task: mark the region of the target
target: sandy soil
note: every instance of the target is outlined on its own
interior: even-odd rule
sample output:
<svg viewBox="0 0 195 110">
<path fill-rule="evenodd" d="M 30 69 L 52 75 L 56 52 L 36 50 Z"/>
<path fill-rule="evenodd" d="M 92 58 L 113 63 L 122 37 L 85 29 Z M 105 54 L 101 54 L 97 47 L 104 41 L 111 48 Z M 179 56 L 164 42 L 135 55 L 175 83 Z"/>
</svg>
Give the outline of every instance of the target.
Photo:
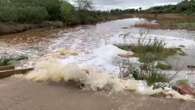
<svg viewBox="0 0 195 110">
<path fill-rule="evenodd" d="M 132 93 L 125 93 L 115 94 L 110 95 L 105 92 L 98 92 L 86 91 L 79 89 L 74 86 L 66 85 L 68 84 L 41 83 L 37 83 L 25 80 L 12 78 L 8 78 L 0 80 L 0 110 L 194 110 L 195 106 L 195 103 L 191 102 L 187 102 L 178 100 L 160 98 L 156 98 L 144 96 L 140 96 Z"/>
</svg>

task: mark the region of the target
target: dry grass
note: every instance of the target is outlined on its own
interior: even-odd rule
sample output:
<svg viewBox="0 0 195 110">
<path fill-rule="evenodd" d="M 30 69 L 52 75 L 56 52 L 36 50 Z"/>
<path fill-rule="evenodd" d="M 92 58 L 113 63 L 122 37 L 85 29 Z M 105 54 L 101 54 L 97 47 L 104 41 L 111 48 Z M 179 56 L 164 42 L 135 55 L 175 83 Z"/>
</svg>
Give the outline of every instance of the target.
<svg viewBox="0 0 195 110">
<path fill-rule="evenodd" d="M 135 24 L 134 27 L 141 28 L 154 29 L 160 29 L 160 24 L 154 23 L 156 24 L 152 23 L 154 24 L 150 23 L 138 23 L 140 24 Z"/>
<path fill-rule="evenodd" d="M 159 28 L 164 29 L 186 29 L 195 30 L 195 24 L 194 26 L 195 16 L 190 16 L 178 14 L 141 14 L 136 16 L 139 16 L 137 17 L 145 18 L 149 20 L 158 20 L 159 24 L 160 24 L 159 27 Z M 142 25 L 140 26 L 146 27 L 150 27 L 150 24 L 149 26 L 147 25 Z"/>
</svg>

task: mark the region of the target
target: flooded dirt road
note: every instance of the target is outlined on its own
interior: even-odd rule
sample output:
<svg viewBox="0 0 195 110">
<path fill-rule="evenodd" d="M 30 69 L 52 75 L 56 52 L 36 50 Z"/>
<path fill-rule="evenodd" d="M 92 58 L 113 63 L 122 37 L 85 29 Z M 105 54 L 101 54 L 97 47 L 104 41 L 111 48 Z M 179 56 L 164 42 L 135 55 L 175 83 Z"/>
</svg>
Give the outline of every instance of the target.
<svg viewBox="0 0 195 110">
<path fill-rule="evenodd" d="M 78 89 L 73 86 L 61 83 L 62 84 L 48 83 L 37 83 L 25 80 L 20 80 L 13 78 L 6 79 L 0 80 L 0 110 L 57 110 L 194 110 L 195 106 L 194 102 L 187 102 L 179 100 L 166 99 L 162 98 L 154 98 L 145 96 L 141 96 L 136 94 L 131 93 L 131 94 L 127 93 L 114 95 L 115 94 L 109 95 L 108 93 L 102 92 L 85 91 Z"/>
</svg>

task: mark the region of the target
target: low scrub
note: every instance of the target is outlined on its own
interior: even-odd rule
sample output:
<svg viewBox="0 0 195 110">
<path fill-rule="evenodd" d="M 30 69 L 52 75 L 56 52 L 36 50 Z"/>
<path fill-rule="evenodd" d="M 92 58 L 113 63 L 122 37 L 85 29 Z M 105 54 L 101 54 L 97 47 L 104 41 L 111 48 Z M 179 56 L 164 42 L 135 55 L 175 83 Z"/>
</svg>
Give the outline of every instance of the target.
<svg viewBox="0 0 195 110">
<path fill-rule="evenodd" d="M 47 10 L 45 8 L 41 7 L 20 7 L 12 6 L 8 6 L 6 7 L 0 7 L 0 21 L 5 22 L 10 22 L 8 21 L 17 22 L 31 22 L 35 23 L 45 21 L 48 17 L 49 16 Z"/>
<path fill-rule="evenodd" d="M 166 45 L 162 40 L 154 39 L 147 40 L 144 38 L 145 39 L 140 38 L 137 45 L 133 45 L 119 46 L 118 47 L 125 50 L 130 50 L 134 52 L 135 54 L 135 56 L 139 57 L 141 62 L 146 62 L 146 63 L 148 62 L 160 60 L 163 60 L 168 57 L 172 55 L 174 55 L 178 53 L 178 51 L 182 51 L 181 50 L 180 48 L 166 48 L 165 45 Z M 150 59 L 149 60 L 149 61 L 146 60 Z"/>
<path fill-rule="evenodd" d="M 0 0 L 0 21 L 3 22 L 9 22 L 32 23 L 37 23 L 48 20 L 54 20 L 52 21 L 58 20 L 62 20 L 66 13 L 63 13 L 65 9 L 63 10 L 62 11 L 62 7 L 64 7 L 67 9 L 65 10 L 73 11 L 68 9 L 67 8 L 70 8 L 72 5 L 64 1 L 58 0 Z"/>
<path fill-rule="evenodd" d="M 74 3 L 78 5 L 79 6 L 75 7 L 66 1 L 64 0 L 0 0 L 0 22 L 6 22 L 27 23 L 40 23 L 44 21 L 63 21 L 65 25 L 71 26 L 69 25 L 85 24 L 98 23 L 96 22 L 120 18 L 125 18 L 129 17 L 129 13 L 133 13 L 137 12 L 137 10 L 131 9 L 126 10 L 122 10 L 102 11 L 92 11 L 91 8 L 92 8 L 91 3 L 93 3 L 89 0 L 78 0 Z"/>
</svg>

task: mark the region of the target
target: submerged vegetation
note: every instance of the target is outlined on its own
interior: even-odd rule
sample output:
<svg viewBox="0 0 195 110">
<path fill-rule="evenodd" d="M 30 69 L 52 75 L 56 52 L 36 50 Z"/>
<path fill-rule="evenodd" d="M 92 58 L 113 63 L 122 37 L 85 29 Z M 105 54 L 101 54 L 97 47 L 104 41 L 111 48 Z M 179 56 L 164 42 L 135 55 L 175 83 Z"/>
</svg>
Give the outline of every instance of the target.
<svg viewBox="0 0 195 110">
<path fill-rule="evenodd" d="M 142 39 L 142 37 L 138 39 L 138 43 L 133 45 L 117 46 L 120 48 L 128 51 L 130 50 L 134 52 L 135 56 L 139 58 L 142 63 L 141 64 L 138 68 L 133 67 L 131 64 L 128 64 L 128 66 L 127 73 L 124 74 L 131 74 L 137 80 L 145 80 L 149 86 L 159 82 L 168 82 L 170 81 L 169 77 L 165 74 L 160 71 L 163 70 L 170 70 L 172 67 L 168 64 L 164 63 L 163 60 L 165 60 L 170 56 L 175 55 L 179 53 L 184 52 L 179 48 L 167 48 L 165 43 L 161 40 L 155 39 L 151 39 L 147 40 L 144 36 Z M 139 36 L 143 36 L 142 34 Z"/>
<path fill-rule="evenodd" d="M 158 63 L 156 67 L 157 68 L 164 70 L 169 70 L 173 68 L 168 64 L 159 62 Z"/>
<path fill-rule="evenodd" d="M 168 76 L 163 73 L 157 69 L 155 67 L 153 64 L 154 63 L 146 63 L 142 65 L 139 71 L 137 70 L 130 71 L 133 73 L 131 73 L 136 80 L 144 80 L 148 83 L 147 84 L 151 86 L 152 85 L 156 83 L 163 82 L 161 83 L 169 82 L 169 80 Z"/>
<path fill-rule="evenodd" d="M 142 80 L 146 81 L 149 86 L 151 86 L 157 83 L 166 83 L 170 81 L 171 79 L 168 75 L 164 74 L 160 69 L 158 69 L 155 63 L 155 62 L 150 61 L 152 60 L 152 59 L 148 57 L 147 61 L 148 61 L 147 63 L 145 62 L 138 65 L 132 64 L 131 62 L 125 63 L 127 62 L 123 62 L 120 68 L 120 75 L 123 75 L 123 77 L 127 77 L 128 76 L 127 75 L 131 77 L 129 78 L 134 78 L 136 80 Z M 124 76 L 125 74 L 126 76 Z M 127 68 L 124 68 L 125 67 Z"/>
<path fill-rule="evenodd" d="M 4 56 L 0 58 L 0 66 L 14 65 L 15 64 L 19 61 L 23 60 L 28 59 L 28 57 L 24 55 L 20 55 L 22 56 L 8 57 Z"/>
<path fill-rule="evenodd" d="M 135 54 L 135 56 L 139 57 L 141 62 L 143 62 L 147 63 L 153 61 L 163 60 L 172 55 L 174 55 L 178 53 L 178 52 L 182 50 L 179 48 L 166 48 L 165 45 L 166 45 L 163 41 L 156 39 L 151 39 L 147 40 L 144 38 L 140 38 L 137 45 L 131 45 L 119 46 L 119 48 L 126 50 L 130 50 L 134 52 Z M 147 60 L 150 59 L 149 61 Z"/>
</svg>

